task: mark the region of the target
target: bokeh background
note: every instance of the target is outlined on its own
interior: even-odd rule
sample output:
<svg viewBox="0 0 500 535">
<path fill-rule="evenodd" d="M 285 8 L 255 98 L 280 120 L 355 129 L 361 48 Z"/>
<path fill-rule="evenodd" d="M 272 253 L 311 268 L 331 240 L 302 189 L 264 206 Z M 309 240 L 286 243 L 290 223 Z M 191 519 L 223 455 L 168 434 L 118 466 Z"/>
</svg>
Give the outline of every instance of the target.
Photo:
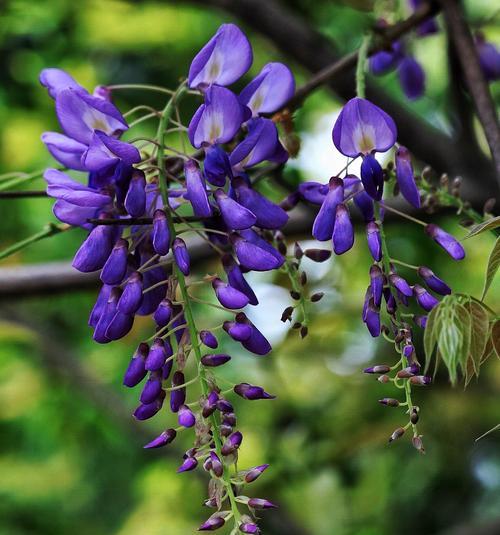
<svg viewBox="0 0 500 535">
<path fill-rule="evenodd" d="M 444 373 L 438 373 L 434 386 L 416 392 L 427 455 L 419 456 L 405 437 L 388 447 L 387 438 L 402 422 L 402 411 L 379 406 L 376 400 L 393 394 L 390 388 L 359 372 L 370 362 L 386 362 L 394 358 L 387 343 L 371 340 L 359 319 L 369 263 L 360 226 L 357 247 L 347 255 L 323 265 L 308 264 L 311 285 L 327 295 L 314 309 L 310 334 L 304 341 L 283 329 L 279 316 L 288 303 L 287 282 L 278 275 L 252 279 L 264 304 L 251 315 L 276 346 L 271 356 L 259 360 L 224 342 L 234 359 L 224 372 L 227 380 L 260 383 L 279 397 L 274 402 L 235 403 L 245 438 L 241 453 L 242 467 L 269 462 L 273 466 L 253 486 L 252 493 L 278 502 L 281 511 L 265 513 L 265 534 L 368 535 L 482 533 L 477 526 L 486 524 L 492 534 L 500 531 L 500 432 L 475 443 L 477 437 L 500 422 L 500 364 L 491 360 L 467 390 L 450 386 Z M 166 410 L 140 426 L 130 417 L 138 394 L 121 386 L 121 377 L 136 344 L 152 334 L 149 320 L 138 321 L 126 339 L 104 346 L 93 343 L 86 321 L 97 290 L 34 298 L 3 300 L 0 304 L 0 535 L 182 535 L 192 533 L 207 514 L 201 507 L 207 478 L 175 473 L 180 458 L 171 451 L 144 451 L 141 446 L 173 420 Z M 186 73 L 192 57 L 222 22 L 237 22 L 224 13 L 180 2 L 92 0 L 7 0 L 0 3 L 0 173 L 20 170 L 31 171 L 53 164 L 39 139 L 44 130 L 58 130 L 52 102 L 37 82 L 39 70 L 51 66 L 66 69 L 87 89 L 99 83 L 150 83 L 173 88 Z M 486 260 L 494 238 L 484 234 L 467 242 L 467 259 L 457 266 L 423 236 L 419 228 L 394 221 L 388 225 L 389 245 L 406 262 L 429 265 L 457 291 L 480 296 Z M 289 180 L 325 180 L 342 167 L 331 146 L 330 129 L 342 103 L 325 91 L 318 91 L 296 115 L 296 127 L 302 139 L 302 151 L 287 171 Z M 432 123 L 448 130 L 448 84 L 444 35 L 439 34 L 414 43 L 415 53 L 427 71 L 428 93 L 421 101 L 407 105 Z M 371 22 L 366 12 L 344 2 L 297 2 L 287 2 L 347 52 L 358 46 L 361 33 Z M 2 248 L 38 230 L 53 218 L 50 199 L 0 200 L 0 239 Z M 70 259 L 85 234 L 77 229 L 36 244 L 2 262 L 2 267 Z M 466 4 L 473 21 L 488 21 L 483 29 L 490 40 L 500 42 L 500 28 L 492 15 L 495 7 L 490 0 L 470 1 Z M 266 62 L 284 60 L 270 42 L 249 30 L 256 62 L 243 83 Z M 114 99 L 123 111 L 144 103 L 161 109 L 162 95 L 137 91 L 119 91 Z M 394 73 L 377 80 L 395 98 L 405 103 Z M 454 219 L 441 216 L 433 219 L 459 236 L 465 235 Z M 202 327 L 224 317 L 197 310 Z M 500 285 L 496 281 L 487 302 L 498 308 Z M 154 124 L 144 122 L 134 130 L 134 136 L 151 134 Z M 189 432 L 175 442 L 175 454 L 189 447 Z M 263 187 L 278 199 L 286 193 L 264 180 Z M 198 274 L 215 271 L 215 264 L 199 264 Z M 197 102 L 192 100 L 182 111 L 186 120 Z M 300 83 L 307 75 L 291 63 Z M 41 179 L 29 187 L 44 188 Z"/>
</svg>

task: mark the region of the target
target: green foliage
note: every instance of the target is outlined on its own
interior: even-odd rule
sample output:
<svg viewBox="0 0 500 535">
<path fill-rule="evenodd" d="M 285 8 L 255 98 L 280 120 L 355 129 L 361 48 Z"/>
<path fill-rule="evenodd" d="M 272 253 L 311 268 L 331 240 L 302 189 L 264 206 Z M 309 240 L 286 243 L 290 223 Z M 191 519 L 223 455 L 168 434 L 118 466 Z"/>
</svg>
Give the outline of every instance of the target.
<svg viewBox="0 0 500 535">
<path fill-rule="evenodd" d="M 445 297 L 429 314 L 424 335 L 424 345 L 426 357 L 426 370 L 430 367 L 435 352 L 434 364 L 436 369 L 441 359 L 446 366 L 451 383 L 455 386 L 459 374 L 463 376 L 466 386 L 474 375 L 479 376 L 481 366 L 495 350 L 496 345 L 500 342 L 495 338 L 499 335 L 496 325 L 499 321 L 495 319 L 493 312 L 481 302 L 471 296 L 462 294 L 454 294 Z"/>
<path fill-rule="evenodd" d="M 486 274 L 481 300 L 485 300 L 484 299 L 498 270 L 500 266 L 500 237 L 497 239 L 488 259 Z"/>
</svg>

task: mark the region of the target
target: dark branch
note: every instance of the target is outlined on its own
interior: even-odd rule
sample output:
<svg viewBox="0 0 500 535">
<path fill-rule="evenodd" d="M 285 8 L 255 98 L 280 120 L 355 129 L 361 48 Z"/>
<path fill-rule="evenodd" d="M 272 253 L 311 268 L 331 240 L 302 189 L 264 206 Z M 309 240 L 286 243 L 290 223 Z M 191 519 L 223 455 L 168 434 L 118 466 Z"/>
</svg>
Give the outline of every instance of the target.
<svg viewBox="0 0 500 535">
<path fill-rule="evenodd" d="M 4 191 L 0 192 L 0 199 L 4 198 L 9 199 L 15 198 L 38 197 L 47 197 L 47 194 L 45 190 L 26 190 L 24 191 Z"/>
<path fill-rule="evenodd" d="M 449 35 L 457 53 L 468 89 L 476 108 L 477 114 L 483 128 L 497 170 L 497 180 L 500 186 L 500 127 L 495 106 L 488 85 L 481 68 L 477 51 L 460 2 L 456 0 L 440 0 L 442 5 Z"/>
</svg>

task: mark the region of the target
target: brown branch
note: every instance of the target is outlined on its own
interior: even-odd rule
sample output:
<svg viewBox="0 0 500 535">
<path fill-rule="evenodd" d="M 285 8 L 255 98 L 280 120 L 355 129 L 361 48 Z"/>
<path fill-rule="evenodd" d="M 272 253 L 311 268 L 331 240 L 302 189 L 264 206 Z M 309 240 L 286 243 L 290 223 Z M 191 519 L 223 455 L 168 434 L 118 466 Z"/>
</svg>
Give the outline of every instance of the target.
<svg viewBox="0 0 500 535">
<path fill-rule="evenodd" d="M 483 128 L 497 170 L 497 180 L 500 186 L 500 126 L 495 105 L 492 98 L 488 85 L 481 68 L 477 51 L 460 2 L 456 0 L 439 0 L 443 7 L 444 15 L 450 38 L 456 50 L 469 92 L 474 102 L 479 120 Z"/>
<path fill-rule="evenodd" d="M 23 191 L 0 191 L 0 199 L 5 198 L 5 199 L 20 198 L 27 198 L 46 197 L 48 196 L 45 190 L 27 190 Z"/>
</svg>

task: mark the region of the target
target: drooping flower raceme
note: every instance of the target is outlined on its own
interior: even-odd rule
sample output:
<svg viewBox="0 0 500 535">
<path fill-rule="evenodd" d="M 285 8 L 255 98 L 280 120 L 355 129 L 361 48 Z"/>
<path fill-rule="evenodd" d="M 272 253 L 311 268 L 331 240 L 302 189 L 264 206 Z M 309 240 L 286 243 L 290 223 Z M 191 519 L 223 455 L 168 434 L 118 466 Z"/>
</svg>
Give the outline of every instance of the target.
<svg viewBox="0 0 500 535">
<path fill-rule="evenodd" d="M 219 508 L 199 529 L 215 530 L 234 518 L 235 528 L 244 533 L 260 533 L 253 516 L 241 515 L 236 503 L 246 505 L 250 511 L 275 507 L 268 500 L 235 496 L 235 489 L 254 481 L 268 465 L 230 473 L 243 440 L 232 405 L 217 383 L 216 369 L 230 362 L 231 356 L 218 350 L 219 341 L 211 330 L 198 331 L 188 290 L 192 268 L 189 242 L 179 235 L 179 226 L 185 223 L 177 208 L 190 206 L 197 233 L 202 233 L 221 256 L 223 272 L 206 278 L 219 304 L 229 314 L 222 328 L 228 336 L 254 355 L 265 356 L 272 350 L 268 341 L 241 309 L 259 303 L 244 274 L 249 270 L 266 271 L 280 268 L 286 259 L 264 232 L 276 233 L 288 222 L 287 212 L 255 189 L 248 172 L 261 161 L 283 163 L 289 157 L 280 140 L 274 121 L 262 115 L 276 112 L 294 94 L 294 78 L 287 66 L 279 63 L 268 63 L 238 96 L 226 87 L 240 78 L 251 66 L 252 52 L 249 41 L 237 26 L 225 23 L 195 57 L 189 70 L 187 86 L 200 92 L 203 102 L 190 120 L 188 136 L 192 146 L 205 152 L 205 164 L 186 155 L 174 182 L 161 170 L 166 153 L 156 148 L 157 166 L 151 167 L 151 156 L 145 158 L 133 144 L 119 139 L 129 126 L 111 101 L 112 91 L 100 85 L 92 96 L 68 74 L 58 69 L 44 69 L 39 78 L 55 102 L 56 111 L 63 133 L 47 132 L 42 139 L 53 156 L 66 168 L 89 173 L 87 186 L 53 168 L 45 172 L 48 194 L 56 199 L 53 212 L 61 221 L 84 228 L 89 233 L 74 257 L 73 266 L 82 272 L 100 271 L 102 286 L 89 319 L 95 341 L 103 344 L 122 338 L 132 329 L 136 315 L 152 316 L 155 334 L 138 345 L 124 376 L 124 384 L 131 388 L 142 385 L 134 418 L 143 421 L 168 408 L 179 426 L 166 429 L 144 448 L 166 447 L 185 429 L 195 433 L 195 446 L 187 451 L 177 472 L 187 472 L 202 466 L 212 479 L 207 505 Z M 261 387 L 243 382 L 233 386 L 234 394 L 251 401 L 275 398 Z M 201 397 L 190 389 L 188 362 L 194 359 L 199 375 Z M 171 254 L 174 266 L 170 271 L 160 257 Z"/>
</svg>

